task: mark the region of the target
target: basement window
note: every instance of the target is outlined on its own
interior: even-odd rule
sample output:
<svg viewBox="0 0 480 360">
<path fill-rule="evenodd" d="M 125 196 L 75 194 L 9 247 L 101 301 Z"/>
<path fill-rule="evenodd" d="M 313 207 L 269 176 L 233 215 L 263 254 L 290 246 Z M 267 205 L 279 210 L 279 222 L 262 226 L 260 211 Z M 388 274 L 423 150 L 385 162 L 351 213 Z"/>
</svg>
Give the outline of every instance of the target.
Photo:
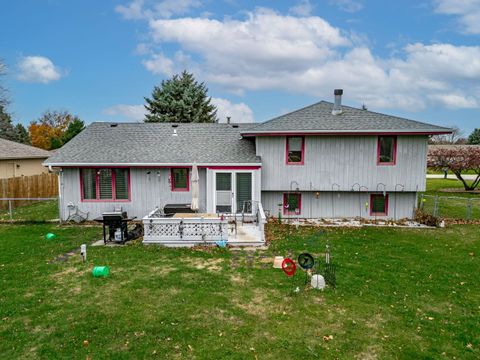
<svg viewBox="0 0 480 360">
<path fill-rule="evenodd" d="M 80 170 L 81 197 L 82 201 L 129 201 L 130 186 L 129 179 L 129 169 L 123 168 L 85 168 Z"/>
<path fill-rule="evenodd" d="M 397 139 L 395 136 L 379 136 L 377 140 L 377 165 L 395 165 L 396 161 Z"/>
<path fill-rule="evenodd" d="M 388 214 L 388 194 L 371 194 L 370 199 L 370 215 L 373 216 L 387 216 Z"/>
<path fill-rule="evenodd" d="M 171 171 L 171 190 L 174 191 L 189 191 L 189 169 L 187 168 L 172 168 Z"/>
<path fill-rule="evenodd" d="M 283 211 L 284 215 L 299 215 L 301 212 L 301 194 L 297 193 L 284 193 L 283 204 Z"/>
<path fill-rule="evenodd" d="M 297 137 L 286 137 L 286 163 L 289 165 L 304 165 L 304 137 L 300 137 L 296 136 Z"/>
</svg>

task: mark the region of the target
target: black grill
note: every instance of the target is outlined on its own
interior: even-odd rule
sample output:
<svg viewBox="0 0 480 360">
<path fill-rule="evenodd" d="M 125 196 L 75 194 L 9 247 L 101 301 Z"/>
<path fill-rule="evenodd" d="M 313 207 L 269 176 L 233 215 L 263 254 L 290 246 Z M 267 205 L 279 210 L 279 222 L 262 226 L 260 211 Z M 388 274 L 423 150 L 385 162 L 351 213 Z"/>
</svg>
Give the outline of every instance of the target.
<svg viewBox="0 0 480 360">
<path fill-rule="evenodd" d="M 129 239 L 128 230 L 128 222 L 133 220 L 135 218 L 128 218 L 127 213 L 123 211 L 114 211 L 110 212 L 106 212 L 102 213 L 102 216 L 94 220 L 103 224 L 103 234 L 104 242 L 111 241 L 123 243 Z M 120 230 L 121 235 L 121 239 L 115 239 L 115 231 Z M 108 240 L 106 230 L 108 227 Z"/>
</svg>

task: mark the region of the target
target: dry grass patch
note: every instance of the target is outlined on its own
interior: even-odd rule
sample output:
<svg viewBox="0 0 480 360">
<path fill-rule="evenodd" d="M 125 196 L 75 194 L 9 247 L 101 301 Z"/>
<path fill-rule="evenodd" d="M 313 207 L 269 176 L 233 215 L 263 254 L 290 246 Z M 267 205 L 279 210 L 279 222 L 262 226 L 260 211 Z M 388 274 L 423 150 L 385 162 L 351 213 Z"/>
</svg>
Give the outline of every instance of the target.
<svg viewBox="0 0 480 360">
<path fill-rule="evenodd" d="M 200 258 L 192 258 L 187 261 L 186 264 L 192 266 L 197 269 L 200 270 L 207 270 L 213 272 L 219 272 L 223 269 L 222 265 L 224 264 L 224 259 L 220 258 L 212 258 L 208 259 Z"/>
<path fill-rule="evenodd" d="M 355 354 L 355 359 L 362 360 L 374 360 L 378 359 L 378 357 L 377 353 L 379 349 L 379 347 L 377 346 L 369 346 L 369 347 L 360 353 L 359 352 L 356 356 Z"/>
<path fill-rule="evenodd" d="M 271 301 L 269 300 L 265 290 L 261 289 L 253 289 L 253 296 L 246 301 L 242 301 L 240 296 L 233 296 L 232 303 L 246 313 L 250 315 L 258 316 L 265 320 L 272 313 L 277 312 L 279 305 L 273 305 Z"/>
</svg>

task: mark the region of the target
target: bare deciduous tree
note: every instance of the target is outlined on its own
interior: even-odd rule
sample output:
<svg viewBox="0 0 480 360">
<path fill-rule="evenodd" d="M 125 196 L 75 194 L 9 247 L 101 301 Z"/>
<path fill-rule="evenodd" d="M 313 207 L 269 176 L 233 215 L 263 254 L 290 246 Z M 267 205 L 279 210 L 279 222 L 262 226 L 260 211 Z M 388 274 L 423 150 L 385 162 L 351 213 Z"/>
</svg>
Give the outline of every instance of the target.
<svg viewBox="0 0 480 360">
<path fill-rule="evenodd" d="M 467 143 L 467 139 L 462 135 L 464 135 L 462 130 L 457 126 L 450 126 L 451 130 L 452 128 L 452 133 L 450 134 L 436 135 L 431 137 L 429 141 L 430 144 L 440 145 L 455 144 L 465 144 Z"/>
<path fill-rule="evenodd" d="M 7 90 L 4 86 L 2 80 L 3 76 L 5 76 L 6 72 L 6 66 L 3 62 L 1 58 L 0 60 L 0 106 L 6 107 L 9 103 L 8 92 Z"/>
</svg>

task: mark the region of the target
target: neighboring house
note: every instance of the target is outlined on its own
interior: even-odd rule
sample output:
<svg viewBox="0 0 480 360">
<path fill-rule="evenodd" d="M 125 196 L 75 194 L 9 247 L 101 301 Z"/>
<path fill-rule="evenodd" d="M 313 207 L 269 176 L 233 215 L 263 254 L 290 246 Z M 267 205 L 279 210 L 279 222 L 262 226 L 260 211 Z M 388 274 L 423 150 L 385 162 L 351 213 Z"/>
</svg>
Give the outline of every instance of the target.
<svg viewBox="0 0 480 360">
<path fill-rule="evenodd" d="M 241 213 L 245 201 L 261 202 L 264 209 L 276 216 L 280 211 L 284 217 L 323 218 L 363 217 L 368 218 L 400 218 L 411 217 L 416 204 L 417 192 L 424 191 L 428 135 L 450 133 L 450 129 L 341 105 L 341 91 L 336 91 L 336 104 L 323 101 L 263 123 L 238 125 L 226 124 L 112 123 L 93 123 L 46 161 L 45 165 L 61 169 L 61 212 L 63 219 L 68 216 L 67 204 L 74 204 L 94 218 L 120 205 L 131 216 L 143 217 L 157 206 L 162 207 L 166 204 L 191 202 L 190 169 L 195 162 L 199 168 L 200 212 L 215 213 Z"/>
<path fill-rule="evenodd" d="M 51 152 L 31 146 L 14 142 L 0 138 L 0 178 L 6 178 L 35 175 L 45 173 L 49 171 L 42 164 L 51 154 Z"/>
</svg>

